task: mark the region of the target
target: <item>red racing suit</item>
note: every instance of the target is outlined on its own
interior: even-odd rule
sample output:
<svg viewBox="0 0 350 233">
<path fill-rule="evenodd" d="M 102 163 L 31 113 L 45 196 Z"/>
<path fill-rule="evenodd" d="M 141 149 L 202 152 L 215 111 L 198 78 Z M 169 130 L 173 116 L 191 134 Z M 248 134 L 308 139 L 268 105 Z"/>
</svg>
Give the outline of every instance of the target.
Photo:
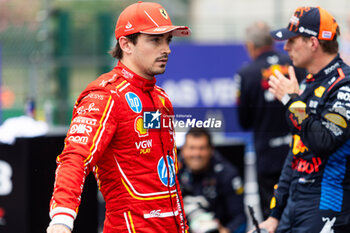
<svg viewBox="0 0 350 233">
<path fill-rule="evenodd" d="M 175 174 L 177 170 L 177 158 L 173 127 L 173 109 L 171 103 L 164 91 L 155 85 L 156 80 L 147 80 L 134 73 L 120 62 L 113 70 L 101 76 L 89 85 L 82 93 L 75 104 L 71 124 L 65 140 L 65 147 L 62 153 L 57 158 L 57 166 L 54 190 L 50 205 L 50 216 L 52 220 L 50 224 L 64 224 L 73 229 L 73 222 L 76 217 L 85 179 L 91 170 L 94 174 L 99 188 L 106 202 L 106 213 L 103 233 L 132 232 L 159 232 L 178 233 L 187 232 L 187 228 L 179 185 Z M 168 122 L 159 129 L 144 127 L 144 114 L 148 114 L 148 124 L 154 123 L 156 128 L 162 122 Z"/>
</svg>

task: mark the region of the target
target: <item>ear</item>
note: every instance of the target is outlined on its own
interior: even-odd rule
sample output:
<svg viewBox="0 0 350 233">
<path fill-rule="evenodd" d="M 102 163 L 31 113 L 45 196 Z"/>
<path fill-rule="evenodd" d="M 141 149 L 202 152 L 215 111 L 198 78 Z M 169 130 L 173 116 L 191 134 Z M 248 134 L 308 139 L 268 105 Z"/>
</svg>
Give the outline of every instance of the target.
<svg viewBox="0 0 350 233">
<path fill-rule="evenodd" d="M 121 37 L 120 37 L 118 41 L 119 41 L 120 48 L 121 48 L 124 54 L 131 54 L 132 50 L 132 42 L 127 38 L 123 36 Z"/>
<path fill-rule="evenodd" d="M 320 45 L 319 41 L 316 37 L 312 36 L 309 41 L 310 41 L 310 44 L 312 51 L 316 51 L 320 46 Z"/>
</svg>

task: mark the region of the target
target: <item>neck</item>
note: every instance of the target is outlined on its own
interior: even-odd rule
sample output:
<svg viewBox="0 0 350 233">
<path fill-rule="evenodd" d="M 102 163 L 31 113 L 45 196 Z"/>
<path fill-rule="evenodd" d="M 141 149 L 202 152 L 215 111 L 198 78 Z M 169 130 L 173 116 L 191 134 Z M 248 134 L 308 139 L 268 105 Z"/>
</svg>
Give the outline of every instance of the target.
<svg viewBox="0 0 350 233">
<path fill-rule="evenodd" d="M 327 66 L 337 55 L 338 54 L 332 54 L 324 53 L 322 54 L 316 54 L 316 55 L 312 61 L 306 68 L 308 72 L 312 74 L 316 74 L 321 70 Z"/>
<path fill-rule="evenodd" d="M 251 55 L 252 59 L 256 59 L 258 57 L 262 54 L 269 51 L 273 50 L 273 46 L 263 46 L 265 47 L 255 48 L 253 49 L 251 53 Z"/>
<path fill-rule="evenodd" d="M 145 79 L 149 80 L 153 80 L 154 76 L 151 76 L 144 73 L 140 71 L 140 69 L 136 66 L 134 64 L 130 59 L 121 59 L 120 61 L 128 68 L 136 74 Z"/>
</svg>

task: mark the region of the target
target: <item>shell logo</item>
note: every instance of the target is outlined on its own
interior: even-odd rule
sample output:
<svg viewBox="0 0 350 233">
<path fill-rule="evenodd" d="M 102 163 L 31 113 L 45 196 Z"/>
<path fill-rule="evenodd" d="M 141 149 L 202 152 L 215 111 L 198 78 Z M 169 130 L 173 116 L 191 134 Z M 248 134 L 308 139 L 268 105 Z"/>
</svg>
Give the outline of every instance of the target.
<svg viewBox="0 0 350 233">
<path fill-rule="evenodd" d="M 138 116 L 135 120 L 134 126 L 135 132 L 137 132 L 139 137 L 143 137 L 148 136 L 148 130 L 143 128 L 143 122 L 144 124 L 142 116 Z"/>
</svg>

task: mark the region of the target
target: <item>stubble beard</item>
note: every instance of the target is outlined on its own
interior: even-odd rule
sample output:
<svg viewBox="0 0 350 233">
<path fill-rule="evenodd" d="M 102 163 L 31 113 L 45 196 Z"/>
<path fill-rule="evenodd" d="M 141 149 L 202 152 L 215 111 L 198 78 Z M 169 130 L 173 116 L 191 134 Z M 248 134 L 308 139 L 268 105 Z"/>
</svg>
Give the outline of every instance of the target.
<svg viewBox="0 0 350 233">
<path fill-rule="evenodd" d="M 147 70 L 147 74 L 151 76 L 153 76 L 165 73 L 166 67 L 166 65 L 162 65 L 158 68 L 157 66 L 157 68 L 153 68 L 153 67 Z"/>
</svg>

